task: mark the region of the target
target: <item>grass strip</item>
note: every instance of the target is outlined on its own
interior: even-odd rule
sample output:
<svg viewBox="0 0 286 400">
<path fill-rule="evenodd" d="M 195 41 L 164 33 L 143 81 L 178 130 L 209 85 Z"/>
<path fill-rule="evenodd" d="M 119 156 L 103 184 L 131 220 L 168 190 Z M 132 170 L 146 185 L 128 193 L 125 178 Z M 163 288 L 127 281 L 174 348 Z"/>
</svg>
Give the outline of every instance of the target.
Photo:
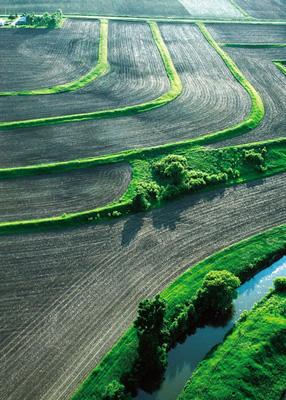
<svg viewBox="0 0 286 400">
<path fill-rule="evenodd" d="M 221 47 L 237 47 L 242 48 L 268 48 L 285 47 L 286 45 L 285 43 L 277 43 L 273 44 L 263 43 L 218 43 L 218 46 Z"/>
<path fill-rule="evenodd" d="M 286 75 L 286 60 L 277 60 L 272 62 L 281 70 L 284 75 Z"/>
<path fill-rule="evenodd" d="M 100 76 L 104 75 L 109 69 L 109 65 L 107 57 L 108 53 L 108 20 L 100 20 L 100 33 L 99 50 L 99 54 L 98 61 L 95 67 L 87 74 L 71 82 L 65 84 L 54 86 L 48 88 L 32 90 L 23 91 L 15 92 L 17 91 L 7 92 L 0 92 L 0 96 L 7 96 L 30 95 L 44 95 L 61 93 L 65 92 L 74 91 L 79 89 L 85 86 Z"/>
<path fill-rule="evenodd" d="M 179 76 L 174 66 L 167 48 L 162 38 L 158 27 L 155 22 L 150 21 L 149 23 L 154 40 L 157 46 L 162 58 L 170 83 L 170 87 L 169 91 L 158 98 L 148 102 L 136 105 L 116 109 L 92 112 L 90 113 L 76 114 L 65 116 L 52 117 L 21 121 L 5 122 L 0 123 L 0 129 L 13 129 L 36 126 L 56 124 L 70 122 L 75 122 L 95 119 L 112 118 L 123 116 L 133 115 L 139 113 L 148 111 L 163 106 L 176 98 L 182 93 L 182 84 Z"/>
<path fill-rule="evenodd" d="M 207 273 L 214 270 L 228 270 L 238 277 L 244 282 L 260 270 L 268 266 L 285 254 L 286 238 L 286 225 L 281 225 L 231 246 L 213 255 L 191 268 L 174 281 L 169 287 L 162 292 L 161 297 L 165 299 L 167 304 L 167 318 L 171 321 L 177 307 L 185 304 L 187 300 L 191 298 L 202 284 L 204 278 Z M 114 380 L 120 380 L 126 371 L 129 371 L 132 364 L 136 359 L 138 343 L 136 332 L 132 325 L 96 368 L 92 372 L 78 389 L 70 400 L 101 400 L 106 386 Z M 254 266 L 252 269 L 250 265 Z"/>
<path fill-rule="evenodd" d="M 181 393 L 177 400 L 193 400 L 197 399 L 204 400 L 210 399 L 215 400 L 242 399 L 269 400 L 281 399 L 286 389 L 286 348 L 285 344 L 286 326 L 286 292 L 271 291 L 235 324 L 234 328 L 227 335 L 223 343 L 213 349 L 199 365 Z"/>
<path fill-rule="evenodd" d="M 197 25 L 207 40 L 218 53 L 239 83 L 243 86 L 250 96 L 252 104 L 251 111 L 249 115 L 243 122 L 220 131 L 216 132 L 194 139 L 139 150 L 135 149 L 121 152 L 116 154 L 112 154 L 97 158 L 98 162 L 103 159 L 107 162 L 123 161 L 130 157 L 140 157 L 147 152 L 159 151 L 175 151 L 179 148 L 183 149 L 189 146 L 203 145 L 231 138 L 248 132 L 258 126 L 264 115 L 264 108 L 262 100 L 257 92 L 244 76 L 232 60 L 218 45 L 203 24 L 199 23 Z M 164 95 L 153 101 L 137 106 L 127 107 L 122 109 L 105 111 L 100 111 L 93 113 L 63 117 L 55 117 L 39 120 L 8 122 L 4 122 L 0 123 L 0 129 L 10 129 L 33 126 L 84 120 L 87 119 L 116 117 L 126 115 L 131 115 L 159 107 L 175 99 L 182 91 L 182 84 L 173 63 L 156 23 L 151 21 L 149 22 L 153 35 L 162 57 L 171 85 L 170 90 Z M 34 166 L 25 168 L 26 170 L 35 171 L 51 169 L 59 169 L 70 164 L 70 170 L 76 167 L 80 168 L 80 164 L 86 165 L 87 159 L 81 159 L 60 163 Z M 96 162 L 94 157 L 91 162 Z"/>
<path fill-rule="evenodd" d="M 218 45 L 213 38 L 203 23 L 196 23 L 202 33 L 206 39 L 216 51 L 220 56 L 225 63 L 236 79 L 244 88 L 248 93 L 251 99 L 252 103 L 252 108 L 250 113 L 248 117 L 242 122 L 232 127 L 226 129 L 222 131 L 207 135 L 201 139 L 204 143 L 208 143 L 220 140 L 231 138 L 235 136 L 240 135 L 249 131 L 253 129 L 259 125 L 264 116 L 264 107 L 263 102 L 261 98 L 258 93 L 251 84 L 245 77 L 234 62 L 232 60 Z"/>
<path fill-rule="evenodd" d="M 201 187 L 189 193 L 204 192 L 245 182 L 269 176 L 286 170 L 286 139 L 273 141 L 263 142 L 220 149 L 190 148 L 183 151 L 179 148 L 172 154 L 182 155 L 186 158 L 192 170 L 212 175 L 224 174 L 228 175 L 228 180 Z M 132 180 L 125 194 L 117 201 L 104 207 L 94 209 L 71 214 L 65 214 L 50 218 L 26 220 L 0 223 L 0 234 L 25 232 L 39 230 L 61 228 L 92 223 L 96 223 L 136 213 L 132 205 L 132 201 L 136 192 L 136 188 L 141 184 L 154 185 L 164 191 L 171 182 L 167 179 L 163 179 L 154 174 L 152 164 L 166 156 L 171 152 L 149 151 L 145 153 L 140 152 L 140 157 L 132 155 L 121 159 L 115 156 L 113 162 L 125 161 L 130 163 L 133 168 L 133 175 Z M 63 163 L 60 167 L 56 164 L 53 170 L 51 165 L 46 170 L 42 168 L 34 170 L 30 167 L 20 169 L 0 170 L 0 178 L 9 178 L 33 175 L 40 173 L 63 172 L 73 169 L 92 167 L 108 163 L 103 159 L 86 160 L 86 164 L 82 162 L 78 164 Z M 251 150 L 258 153 L 262 148 L 266 148 L 265 164 L 262 172 L 256 165 L 245 161 L 244 150 Z M 182 197 L 184 192 L 179 193 L 170 199 L 163 198 L 153 199 L 150 205 L 150 209 L 159 208 L 176 198 Z"/>
<path fill-rule="evenodd" d="M 229 0 L 230 3 L 237 9 L 246 17 L 250 19 L 256 19 L 248 15 L 247 12 L 243 9 L 233 0 Z"/>
</svg>

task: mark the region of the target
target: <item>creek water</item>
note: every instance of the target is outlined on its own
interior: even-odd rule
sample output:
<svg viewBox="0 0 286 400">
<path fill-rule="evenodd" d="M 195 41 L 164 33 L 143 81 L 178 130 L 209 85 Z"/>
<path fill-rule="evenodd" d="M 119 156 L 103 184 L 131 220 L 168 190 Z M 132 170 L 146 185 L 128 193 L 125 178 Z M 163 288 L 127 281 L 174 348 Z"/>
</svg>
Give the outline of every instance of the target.
<svg viewBox="0 0 286 400">
<path fill-rule="evenodd" d="M 159 389 L 150 394 L 140 389 L 135 400 L 175 400 L 199 363 L 212 348 L 215 345 L 222 342 L 225 335 L 238 319 L 244 310 L 250 310 L 253 305 L 265 296 L 268 292 L 270 287 L 273 287 L 273 280 L 278 277 L 286 276 L 286 255 L 279 260 L 267 268 L 257 274 L 251 279 L 238 288 L 238 298 L 234 300 L 234 308 L 235 312 L 232 318 L 223 326 L 218 327 L 208 326 L 196 330 L 195 334 L 188 336 L 184 343 L 178 344 L 168 352 L 168 363 L 162 384 Z"/>
</svg>

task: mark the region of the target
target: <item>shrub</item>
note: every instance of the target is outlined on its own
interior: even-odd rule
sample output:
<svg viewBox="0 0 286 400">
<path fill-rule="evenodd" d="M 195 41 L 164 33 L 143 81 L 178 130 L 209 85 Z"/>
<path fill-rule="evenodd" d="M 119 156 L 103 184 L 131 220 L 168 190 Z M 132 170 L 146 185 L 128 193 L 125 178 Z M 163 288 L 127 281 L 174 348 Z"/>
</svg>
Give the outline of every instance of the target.
<svg viewBox="0 0 286 400">
<path fill-rule="evenodd" d="M 171 176 L 166 173 L 166 169 L 173 163 L 177 163 L 181 165 L 183 168 L 187 167 L 187 160 L 185 157 L 178 155 L 168 155 L 159 161 L 154 163 L 153 164 L 153 168 L 154 172 L 158 174 L 159 176 L 164 177 Z"/>
<path fill-rule="evenodd" d="M 225 270 L 221 271 L 212 271 L 207 274 L 204 279 L 203 283 L 202 288 L 198 289 L 194 301 L 195 307 L 198 314 L 201 314 L 208 311 L 216 313 L 220 313 L 225 311 L 229 309 L 232 303 L 232 300 L 237 297 L 237 292 L 235 290 L 240 284 L 240 279 L 231 273 Z"/>
<path fill-rule="evenodd" d="M 274 279 L 274 287 L 277 292 L 286 292 L 286 277 L 281 277 Z"/>
<path fill-rule="evenodd" d="M 180 194 L 180 188 L 174 185 L 170 185 L 172 184 L 168 185 L 167 186 L 167 187 L 162 189 L 161 196 L 160 198 L 164 200 L 170 200 L 175 198 L 179 196 Z"/>
<path fill-rule="evenodd" d="M 129 396 L 124 393 L 124 386 L 115 380 L 114 379 L 106 388 L 105 393 L 103 399 L 104 400 L 124 400 L 131 399 L 131 398 L 130 394 Z"/>
</svg>

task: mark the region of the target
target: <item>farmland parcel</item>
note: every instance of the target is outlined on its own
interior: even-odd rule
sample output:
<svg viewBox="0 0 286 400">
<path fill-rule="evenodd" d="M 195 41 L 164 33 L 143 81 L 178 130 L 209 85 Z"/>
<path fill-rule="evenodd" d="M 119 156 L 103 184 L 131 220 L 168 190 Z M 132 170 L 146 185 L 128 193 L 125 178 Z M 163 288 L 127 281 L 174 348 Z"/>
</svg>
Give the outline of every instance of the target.
<svg viewBox="0 0 286 400">
<path fill-rule="evenodd" d="M 229 245 L 284 222 L 286 217 L 285 173 L 253 182 L 186 197 L 161 209 L 91 226 L 14 235 L 1 236 L 1 299 L 0 303 L 3 374 L 0 386 L 0 397 L 6 400 L 67 400 L 130 325 L 135 316 L 138 302 L 161 291 L 192 265 Z M 147 103 L 164 94 L 174 85 L 176 93 L 165 106 L 141 114 L 94 120 L 0 131 L 1 167 L 11 168 L 92 157 L 183 141 L 226 129 L 243 122 L 254 107 L 255 126 L 263 119 L 257 127 L 236 138 L 210 145 L 214 147 L 285 137 L 285 75 L 272 61 L 286 59 L 285 47 L 262 48 L 248 47 L 221 47 L 222 53 L 207 31 L 221 44 L 285 44 L 285 25 L 254 25 L 250 17 L 283 19 L 285 7 L 282 1 L 264 0 L 261 14 L 254 1 L 251 9 L 241 0 L 225 4 L 224 9 L 208 1 L 204 10 L 187 1 L 127 2 L 118 0 L 111 2 L 72 2 L 63 4 L 64 13 L 132 15 L 223 18 L 232 24 L 202 25 L 160 22 L 158 31 L 155 22 L 103 21 L 108 30 L 106 72 L 80 89 L 69 93 L 32 96 L 0 96 L 1 122 L 93 112 Z M 68 19 L 60 30 L 1 29 L 0 54 L 5 61 L 1 66 L 0 92 L 47 88 L 79 79 L 94 69 L 99 59 L 99 20 Z M 114 164 L 77 171 L 72 171 L 48 175 L 1 179 L 2 221 L 56 215 L 93 208 L 118 199 L 128 187 L 132 173 L 129 164 Z M 54 10 L 57 6 L 51 1 L 44 4 L 27 2 L 20 4 L 0 3 L 1 12 Z M 230 71 L 233 59 L 242 73 L 241 86 Z M 187 145 L 182 144 L 175 148 L 183 154 Z M 243 24 L 233 24 L 232 18 L 242 18 Z M 137 160 L 144 163 L 145 152 L 140 152 Z M 283 158 L 283 151 L 277 148 L 277 157 Z M 248 93 L 245 89 L 251 82 L 253 88 Z M 271 2 L 271 14 L 264 11 Z"/>
</svg>

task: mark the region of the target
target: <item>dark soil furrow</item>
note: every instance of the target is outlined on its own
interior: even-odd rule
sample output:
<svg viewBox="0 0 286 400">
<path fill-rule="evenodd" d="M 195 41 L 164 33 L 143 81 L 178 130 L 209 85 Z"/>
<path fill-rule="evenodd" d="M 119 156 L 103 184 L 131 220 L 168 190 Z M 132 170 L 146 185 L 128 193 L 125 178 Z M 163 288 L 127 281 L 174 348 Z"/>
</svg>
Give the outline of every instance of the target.
<svg viewBox="0 0 286 400">
<path fill-rule="evenodd" d="M 247 93 L 232 75 L 220 57 L 204 38 L 197 27 L 193 25 L 183 25 L 161 24 L 160 28 L 161 32 L 183 84 L 183 92 L 178 98 L 163 107 L 135 116 L 81 122 L 6 131 L 0 133 L 0 147 L 3 151 L 0 159 L 1 167 L 30 165 L 46 162 L 61 161 L 116 152 L 128 149 L 151 146 L 177 141 L 181 141 L 223 129 L 243 121 L 249 113 L 251 108 L 251 102 Z M 17 146 L 21 139 L 21 147 Z"/>
<path fill-rule="evenodd" d="M 154 99 L 169 90 L 170 84 L 159 52 L 154 42 L 148 23 L 130 23 L 110 21 L 108 39 L 108 58 L 111 68 L 107 74 L 96 79 L 81 89 L 76 91 L 63 93 L 56 95 L 32 96 L 18 96 L 0 97 L 1 121 L 11 121 L 85 113 L 101 110 L 117 108 L 146 102 Z"/>
<path fill-rule="evenodd" d="M 38 89 L 66 83 L 74 80 L 87 73 L 96 65 L 98 58 L 99 28 L 99 21 L 95 20 L 91 21 L 71 20 L 67 20 L 61 29 L 2 29 L 0 32 L 0 92 Z M 4 101 L 9 98 L 3 97 Z M 4 116 L 9 117 L 10 113 Z M 27 97 L 22 98 L 27 101 Z"/>
<path fill-rule="evenodd" d="M 117 164 L 116 166 L 112 165 L 101 166 L 89 169 L 56 174 L 0 180 L 0 222 L 52 217 L 61 215 L 64 213 L 74 213 L 86 210 L 94 209 L 109 204 L 118 199 L 124 194 L 128 187 L 132 177 L 131 167 L 127 164 Z"/>
<path fill-rule="evenodd" d="M 46 399 L 53 400 L 68 399 L 76 387 L 105 354 L 129 325 L 135 316 L 137 303 L 143 298 L 154 294 L 165 287 L 190 266 L 209 255 L 235 242 L 286 221 L 286 192 L 283 187 L 286 174 L 281 174 L 267 179 L 186 198 L 151 213 L 141 214 L 106 224 L 75 229 L 6 236 L 1 237 L 2 254 L 1 261 L 3 277 L 0 286 L 2 302 L 0 308 L 4 329 L 1 333 L 6 349 L 2 355 L 6 385 L 1 384 L 0 397 L 7 399 Z"/>
<path fill-rule="evenodd" d="M 264 103 L 265 113 L 263 120 L 258 127 L 248 133 L 241 136 L 211 145 L 211 147 L 220 147 L 228 145 L 234 145 L 284 137 L 286 134 L 286 111 L 285 92 L 286 76 L 276 67 L 272 61 L 286 58 L 286 48 L 258 49 L 234 48 L 223 48 L 236 63 L 247 78 L 259 93 Z"/>
<path fill-rule="evenodd" d="M 251 25 L 237 24 L 208 24 L 207 28 L 215 40 L 219 43 L 251 43 L 255 44 L 264 43 L 272 44 L 279 43 L 286 43 L 286 25 L 261 25 L 255 24 Z"/>
</svg>

